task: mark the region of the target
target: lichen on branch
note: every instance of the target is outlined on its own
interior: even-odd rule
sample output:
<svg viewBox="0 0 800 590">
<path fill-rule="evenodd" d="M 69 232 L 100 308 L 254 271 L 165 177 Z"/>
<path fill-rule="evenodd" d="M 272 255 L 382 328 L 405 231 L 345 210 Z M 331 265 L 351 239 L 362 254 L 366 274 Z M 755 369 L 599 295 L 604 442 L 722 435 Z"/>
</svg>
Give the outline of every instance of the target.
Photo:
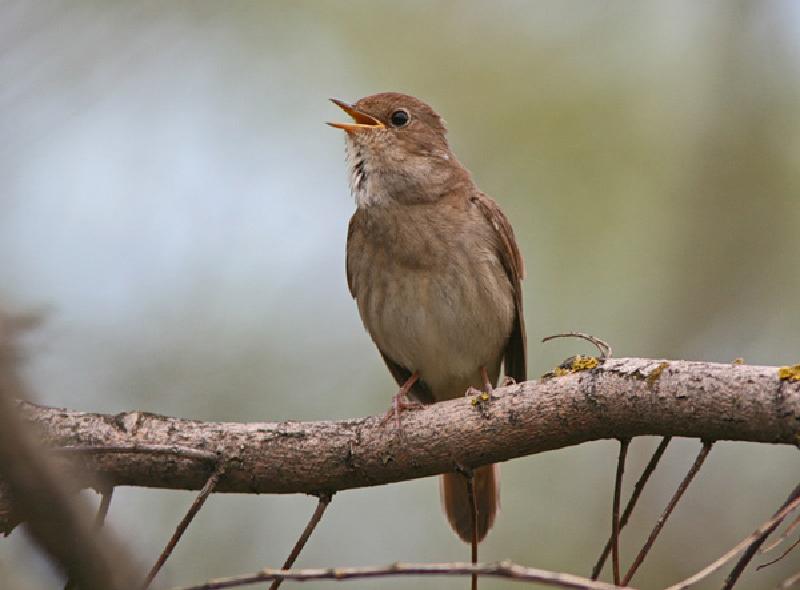
<svg viewBox="0 0 800 590">
<path fill-rule="evenodd" d="M 189 420 L 141 412 L 112 415 L 78 412 L 18 402 L 22 415 L 37 428 L 44 443 L 53 448 L 101 446 L 95 453 L 71 452 L 65 460 L 80 460 L 83 472 L 96 472 L 111 484 L 178 489 L 201 489 L 214 465 L 208 458 L 220 457 L 226 470 L 216 489 L 220 492 L 259 493 L 318 493 L 384 484 L 453 471 L 457 465 L 473 467 L 596 440 L 654 435 L 798 445 L 800 441 L 800 381 L 784 378 L 777 367 L 635 358 L 598 359 L 595 367 L 582 362 L 579 370 L 495 389 L 490 400 L 473 404 L 467 397 L 404 413 L 401 436 L 393 423 L 373 417 L 337 421 L 236 423 Z M 0 484 L 0 531 L 9 531 L 15 525 Z"/>
</svg>

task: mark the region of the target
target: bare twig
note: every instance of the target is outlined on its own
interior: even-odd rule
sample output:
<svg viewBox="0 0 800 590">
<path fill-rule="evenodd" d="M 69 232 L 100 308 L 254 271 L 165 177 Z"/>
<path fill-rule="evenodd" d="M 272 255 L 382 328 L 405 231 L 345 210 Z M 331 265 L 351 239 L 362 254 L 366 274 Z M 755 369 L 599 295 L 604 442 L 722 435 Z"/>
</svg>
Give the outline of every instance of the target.
<svg viewBox="0 0 800 590">
<path fill-rule="evenodd" d="M 694 462 L 687 474 L 684 478 L 651 532 L 648 538 L 623 579 L 622 586 L 627 585 L 645 558 L 663 527 L 666 521 L 673 511 L 678 502 L 701 467 L 712 447 L 712 442 L 705 441 Z"/>
<path fill-rule="evenodd" d="M 548 336 L 542 339 L 542 342 L 547 342 L 559 338 L 566 338 L 571 337 L 580 338 L 589 341 L 597 347 L 601 355 L 600 358 L 605 359 L 612 358 L 613 354 L 613 350 L 609 344 L 603 340 L 588 334 L 577 332 L 567 332 Z"/>
<path fill-rule="evenodd" d="M 770 561 L 760 565 L 756 568 L 756 572 L 757 571 L 770 566 L 782 560 L 793 550 L 800 544 L 800 538 L 798 538 L 779 556 Z"/>
<path fill-rule="evenodd" d="M 722 590 L 731 590 L 739 578 L 746 567 L 758 551 L 761 546 L 780 524 L 783 519 L 777 521 L 757 538 L 747 548 L 728 576 Z M 779 512 L 795 500 L 800 497 L 800 483 L 791 492 L 786 500 L 778 511 Z"/>
<path fill-rule="evenodd" d="M 471 562 L 474 566 L 478 561 L 478 509 L 475 495 L 474 476 L 474 472 L 471 468 L 456 462 L 455 468 L 456 472 L 463 476 L 465 483 L 470 512 L 472 530 L 471 535 Z M 471 590 L 477 590 L 478 585 L 477 574 L 471 574 Z"/>
<path fill-rule="evenodd" d="M 96 515 L 94 524 L 97 529 L 101 528 L 104 526 L 107 515 L 110 508 L 110 504 L 112 500 L 114 488 L 110 486 L 101 491 L 101 501 Z"/>
<path fill-rule="evenodd" d="M 471 562 L 473 565 L 478 563 L 478 510 L 475 495 L 475 486 L 474 473 L 470 470 L 466 478 L 467 492 L 471 515 L 472 534 L 471 543 Z M 471 590 L 478 590 L 478 575 L 473 573 L 471 577 Z"/>
<path fill-rule="evenodd" d="M 778 538 L 767 546 L 763 548 L 758 552 L 765 553 L 769 552 L 773 550 L 787 539 L 794 531 L 800 524 L 800 516 L 797 516 L 786 528 Z"/>
<path fill-rule="evenodd" d="M 356 567 L 342 567 L 322 569 L 283 570 L 265 569 L 253 574 L 213 580 L 197 585 L 177 588 L 173 590 L 216 590 L 243 586 L 278 578 L 298 581 L 321 580 L 331 580 L 335 581 L 400 576 L 470 576 L 474 573 L 484 576 L 497 577 L 515 581 L 534 582 L 555 587 L 579 590 L 620 590 L 621 587 L 564 573 L 560 573 L 517 565 L 508 561 L 496 563 L 480 564 L 458 563 L 397 563 L 386 566 Z"/>
<path fill-rule="evenodd" d="M 319 522 L 332 499 L 332 493 L 322 492 L 318 496 L 318 503 L 316 508 L 310 519 L 283 565 L 282 569 L 286 570 L 291 568 Z M 281 584 L 283 580 L 282 578 L 275 578 L 269 590 L 277 590 Z"/>
<path fill-rule="evenodd" d="M 682 581 L 667 588 L 666 590 L 685 590 L 708 576 L 717 570 L 741 551 L 750 546 L 767 531 L 771 529 L 778 524 L 789 514 L 800 506 L 800 496 L 796 498 L 759 527 L 751 534 L 722 556 L 692 576 Z"/>
<path fill-rule="evenodd" d="M 148 574 L 142 586 L 142 590 L 147 590 L 155 577 L 169 557 L 190 523 L 202 507 L 208 497 L 213 491 L 225 470 L 225 465 L 224 461 L 220 459 L 215 469 L 207 479 L 206 483 L 197 496 L 184 517 L 177 526 L 175 531 L 156 562 Z"/>
<path fill-rule="evenodd" d="M 791 588 L 800 583 L 800 571 L 798 573 L 783 581 L 778 588 L 778 590 L 787 590 Z"/>
<path fill-rule="evenodd" d="M 612 554 L 613 580 L 615 585 L 620 585 L 620 570 L 619 547 L 620 523 L 619 510 L 620 512 L 620 498 L 626 457 L 630 442 L 630 439 L 620 439 L 620 446 L 615 479 L 614 492 L 614 496 L 612 506 Z"/>
<path fill-rule="evenodd" d="M 100 492 L 101 496 L 101 501 L 95 516 L 94 527 L 97 531 L 103 527 L 109 510 L 114 488 L 110 486 L 107 486 Z M 78 587 L 77 582 L 74 577 L 69 577 L 65 583 L 64 590 L 76 590 Z"/>
<path fill-rule="evenodd" d="M 643 490 L 649 478 L 655 469 L 671 440 L 671 437 L 663 437 L 636 483 L 620 520 L 619 528 L 620 532 L 626 525 Z M 611 551 L 614 536 L 610 536 L 592 571 L 591 579 L 596 580 L 601 572 L 607 558 Z"/>
</svg>

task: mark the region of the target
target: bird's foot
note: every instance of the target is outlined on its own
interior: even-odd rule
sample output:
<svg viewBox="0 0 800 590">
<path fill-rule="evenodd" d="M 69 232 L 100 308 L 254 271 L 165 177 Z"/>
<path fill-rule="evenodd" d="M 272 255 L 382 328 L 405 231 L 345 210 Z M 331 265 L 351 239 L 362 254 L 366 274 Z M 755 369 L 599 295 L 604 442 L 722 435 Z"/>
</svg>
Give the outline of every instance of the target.
<svg viewBox="0 0 800 590">
<path fill-rule="evenodd" d="M 424 405 L 417 401 L 410 399 L 408 395 L 412 387 L 419 377 L 416 371 L 405 381 L 399 390 L 392 398 L 392 405 L 382 419 L 381 424 L 384 425 L 394 418 L 397 430 L 401 432 L 401 413 L 404 411 L 418 409 Z"/>
<path fill-rule="evenodd" d="M 469 386 L 465 392 L 464 397 L 468 397 L 481 395 L 483 392 L 480 390 L 472 386 Z"/>
</svg>

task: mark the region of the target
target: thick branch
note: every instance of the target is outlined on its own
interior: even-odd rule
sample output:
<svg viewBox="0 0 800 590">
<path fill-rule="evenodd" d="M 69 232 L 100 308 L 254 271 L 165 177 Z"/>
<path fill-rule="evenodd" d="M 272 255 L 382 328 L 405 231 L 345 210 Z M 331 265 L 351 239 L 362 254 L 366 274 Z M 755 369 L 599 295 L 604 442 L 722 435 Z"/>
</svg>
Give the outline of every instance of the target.
<svg viewBox="0 0 800 590">
<path fill-rule="evenodd" d="M 404 414 L 402 436 L 393 427 L 373 417 L 332 422 L 228 423 L 187 420 L 137 412 L 109 415 L 67 411 L 20 402 L 21 413 L 37 426 L 46 445 L 57 447 L 81 445 L 138 445 L 136 453 L 103 452 L 85 454 L 84 463 L 113 484 L 199 490 L 208 478 L 210 453 L 219 453 L 227 468 L 216 491 L 250 493 L 313 493 L 384 484 L 452 471 L 456 464 L 472 467 L 601 439 L 652 435 L 694 437 L 706 440 L 733 440 L 797 445 L 800 441 L 800 381 L 791 380 L 794 373 L 767 367 L 714 363 L 623 358 L 606 360 L 596 368 L 497 389 L 491 402 L 473 398 L 459 399 Z M 14 526 L 0 493 L 0 532 Z M 195 454 L 166 452 L 170 446 L 193 449 Z M 161 445 L 148 452 L 148 445 Z"/>
</svg>

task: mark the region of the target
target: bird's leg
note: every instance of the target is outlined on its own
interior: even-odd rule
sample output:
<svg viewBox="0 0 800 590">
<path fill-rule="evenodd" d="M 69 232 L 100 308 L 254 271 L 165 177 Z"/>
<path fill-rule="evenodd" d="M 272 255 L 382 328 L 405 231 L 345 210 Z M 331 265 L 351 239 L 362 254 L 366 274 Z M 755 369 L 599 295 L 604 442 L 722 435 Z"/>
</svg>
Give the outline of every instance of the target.
<svg viewBox="0 0 800 590">
<path fill-rule="evenodd" d="M 493 386 L 489 377 L 487 369 L 481 365 L 480 371 L 483 382 L 486 392 L 491 397 L 493 393 Z"/>
<path fill-rule="evenodd" d="M 382 422 L 385 424 L 392 416 L 395 418 L 397 429 L 401 430 L 401 422 L 400 415 L 402 411 L 406 410 L 419 408 L 423 405 L 416 401 L 409 399 L 408 395 L 412 387 L 419 380 L 419 374 L 415 371 L 402 385 L 399 390 L 392 398 L 392 406 L 385 416 Z"/>
</svg>

